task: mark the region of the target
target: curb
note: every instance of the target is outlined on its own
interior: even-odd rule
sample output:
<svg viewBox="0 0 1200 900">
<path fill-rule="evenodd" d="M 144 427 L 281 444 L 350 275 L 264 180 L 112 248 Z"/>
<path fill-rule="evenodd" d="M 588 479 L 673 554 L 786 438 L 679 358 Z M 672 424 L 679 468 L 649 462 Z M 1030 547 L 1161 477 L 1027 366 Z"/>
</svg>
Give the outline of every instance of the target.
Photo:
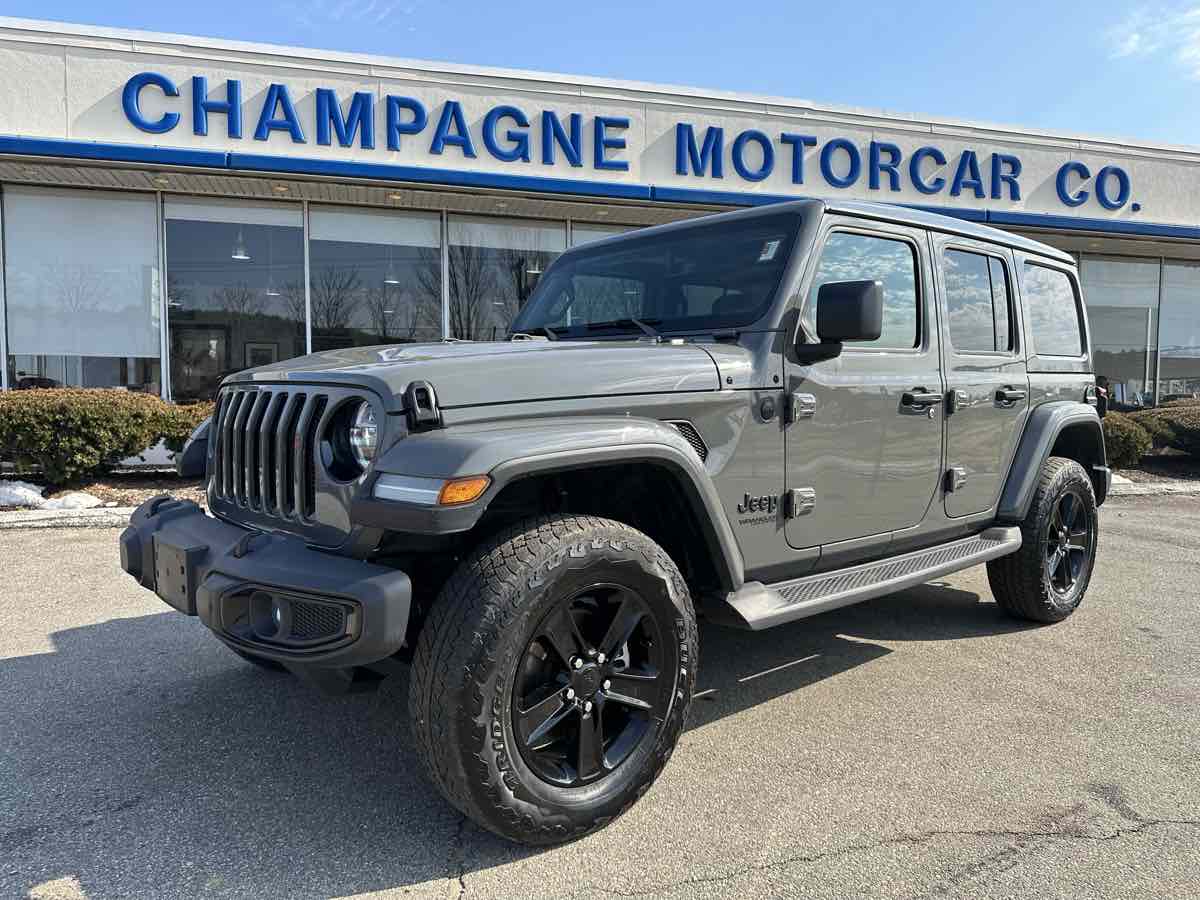
<svg viewBox="0 0 1200 900">
<path fill-rule="evenodd" d="M 1108 495 L 1109 499 L 1121 497 L 1166 496 L 1200 496 L 1200 481 L 1194 482 L 1145 483 L 1113 484 Z"/>
<path fill-rule="evenodd" d="M 92 509 L 62 510 L 16 510 L 0 512 L 0 530 L 64 528 L 114 528 L 127 526 L 135 507 L 101 507 Z"/>
</svg>

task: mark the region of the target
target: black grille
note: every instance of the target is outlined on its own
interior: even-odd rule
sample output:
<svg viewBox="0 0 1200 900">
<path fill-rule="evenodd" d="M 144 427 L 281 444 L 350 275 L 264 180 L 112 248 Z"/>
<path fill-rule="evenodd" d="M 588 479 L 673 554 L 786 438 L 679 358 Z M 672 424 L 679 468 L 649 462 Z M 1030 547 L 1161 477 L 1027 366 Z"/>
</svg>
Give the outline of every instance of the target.
<svg viewBox="0 0 1200 900">
<path fill-rule="evenodd" d="M 215 496 L 242 507 L 285 519 L 307 520 L 315 513 L 316 461 L 319 422 L 328 404 L 328 395 L 284 388 L 233 388 L 222 390 L 212 425 L 215 442 L 210 472 Z"/>
<path fill-rule="evenodd" d="M 685 421 L 670 421 L 669 424 L 676 428 L 692 447 L 702 461 L 705 461 L 708 453 L 708 449 L 701 436 L 692 423 Z"/>
<path fill-rule="evenodd" d="M 344 611 L 337 606 L 294 600 L 291 605 L 292 620 L 289 638 L 298 641 L 312 641 L 335 637 L 344 632 Z"/>
</svg>

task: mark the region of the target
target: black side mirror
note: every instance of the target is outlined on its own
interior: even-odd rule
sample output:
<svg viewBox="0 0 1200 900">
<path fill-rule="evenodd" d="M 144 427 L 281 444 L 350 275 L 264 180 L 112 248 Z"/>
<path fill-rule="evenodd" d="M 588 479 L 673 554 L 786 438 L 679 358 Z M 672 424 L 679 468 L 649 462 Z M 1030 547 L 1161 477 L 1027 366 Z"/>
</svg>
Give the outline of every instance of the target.
<svg viewBox="0 0 1200 900">
<path fill-rule="evenodd" d="M 863 281 L 830 282 L 821 286 L 817 300 L 817 332 L 822 342 L 843 342 L 872 341 L 880 338 L 882 327 L 883 299 L 883 287 L 881 281 Z"/>
<path fill-rule="evenodd" d="M 796 351 L 801 363 L 811 363 L 840 356 L 845 342 L 869 341 L 879 339 L 882 329 L 883 287 L 880 281 L 863 280 L 826 283 L 820 287 L 817 297 L 817 332 L 820 343 L 797 343 Z"/>
</svg>

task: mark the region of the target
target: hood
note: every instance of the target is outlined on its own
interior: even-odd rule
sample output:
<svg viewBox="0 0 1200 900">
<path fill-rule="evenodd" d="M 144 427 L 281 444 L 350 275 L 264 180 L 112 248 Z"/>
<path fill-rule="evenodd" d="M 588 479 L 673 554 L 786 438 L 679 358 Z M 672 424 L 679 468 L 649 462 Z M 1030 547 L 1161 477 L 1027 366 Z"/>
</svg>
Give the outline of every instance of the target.
<svg viewBox="0 0 1200 900">
<path fill-rule="evenodd" d="M 557 341 L 521 340 L 505 342 L 447 342 L 350 348 L 326 351 L 242 372 L 230 377 L 229 382 L 253 382 L 305 381 L 360 385 L 372 388 L 396 408 L 406 386 L 414 379 L 432 384 L 442 408 L 599 396 L 719 390 L 719 372 L 711 356 L 700 345 L 626 341 Z"/>
</svg>

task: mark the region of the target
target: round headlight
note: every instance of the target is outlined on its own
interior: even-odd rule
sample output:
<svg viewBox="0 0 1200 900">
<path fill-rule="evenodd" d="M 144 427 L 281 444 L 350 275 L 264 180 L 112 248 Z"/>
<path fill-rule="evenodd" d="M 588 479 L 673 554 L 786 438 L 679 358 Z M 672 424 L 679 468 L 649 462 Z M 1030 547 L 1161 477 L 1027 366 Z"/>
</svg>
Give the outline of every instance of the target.
<svg viewBox="0 0 1200 900">
<path fill-rule="evenodd" d="M 365 470 L 374 459 L 377 451 L 378 441 L 378 433 L 376 421 L 372 406 L 366 402 L 361 402 L 357 409 L 349 429 L 349 442 L 355 457 L 360 466 Z"/>
</svg>

